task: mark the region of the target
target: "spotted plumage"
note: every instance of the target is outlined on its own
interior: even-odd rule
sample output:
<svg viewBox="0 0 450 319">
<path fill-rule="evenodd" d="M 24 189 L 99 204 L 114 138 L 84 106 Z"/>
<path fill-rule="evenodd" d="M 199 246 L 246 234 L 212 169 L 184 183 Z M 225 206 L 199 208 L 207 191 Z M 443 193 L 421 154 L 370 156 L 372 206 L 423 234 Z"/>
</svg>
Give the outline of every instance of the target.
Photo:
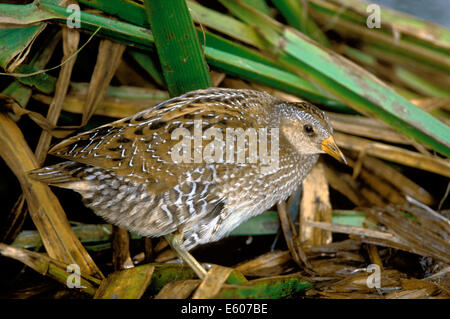
<svg viewBox="0 0 450 319">
<path fill-rule="evenodd" d="M 109 222 L 145 236 L 161 236 L 176 232 L 183 233 L 182 247 L 188 251 L 197 245 L 219 240 L 248 218 L 261 213 L 281 200 L 285 200 L 297 187 L 315 164 L 319 153 L 327 152 L 336 157 L 343 157 L 332 140 L 332 129 L 326 115 L 316 107 L 308 103 L 289 103 L 260 91 L 211 88 L 190 92 L 128 117 L 64 140 L 51 149 L 49 153 L 70 161 L 32 171 L 31 176 L 46 183 L 75 190 L 82 195 L 84 203 Z M 244 163 L 226 161 L 226 153 L 220 161 L 194 161 L 199 145 L 204 149 L 212 140 L 204 136 L 209 128 L 215 128 L 219 134 L 225 135 L 228 129 L 267 129 L 268 150 L 274 142 L 275 132 L 279 132 L 278 141 L 278 166 L 262 169 L 261 161 L 250 162 L 249 141 L 241 145 L 246 151 Z M 192 161 L 174 162 L 173 157 L 174 147 L 181 141 L 172 137 L 181 128 L 193 138 L 199 128 L 203 134 L 200 145 L 191 142 L 189 153 Z M 232 148 L 232 157 L 237 158 L 238 146 Z"/>
</svg>

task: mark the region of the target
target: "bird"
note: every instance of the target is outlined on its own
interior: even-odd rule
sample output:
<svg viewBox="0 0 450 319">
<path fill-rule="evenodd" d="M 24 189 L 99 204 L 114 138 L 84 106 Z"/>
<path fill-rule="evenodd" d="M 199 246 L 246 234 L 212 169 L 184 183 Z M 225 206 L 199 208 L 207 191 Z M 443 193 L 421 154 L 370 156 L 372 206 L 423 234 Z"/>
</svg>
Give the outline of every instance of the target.
<svg viewBox="0 0 450 319">
<path fill-rule="evenodd" d="M 334 141 L 332 126 L 327 114 L 309 102 L 288 102 L 265 92 L 247 89 L 210 88 L 192 91 L 166 101 L 130 116 L 65 139 L 50 149 L 49 153 L 67 161 L 30 171 L 29 175 L 34 179 L 55 186 L 70 189 L 81 194 L 84 204 L 110 223 L 146 237 L 165 237 L 172 247 L 201 279 L 207 272 L 189 252 L 198 245 L 217 241 L 226 236 L 236 227 L 250 218 L 262 213 L 276 204 L 286 199 L 294 192 L 314 166 L 320 153 L 327 153 L 345 164 L 345 157 Z M 255 147 L 251 141 L 261 144 Z"/>
</svg>

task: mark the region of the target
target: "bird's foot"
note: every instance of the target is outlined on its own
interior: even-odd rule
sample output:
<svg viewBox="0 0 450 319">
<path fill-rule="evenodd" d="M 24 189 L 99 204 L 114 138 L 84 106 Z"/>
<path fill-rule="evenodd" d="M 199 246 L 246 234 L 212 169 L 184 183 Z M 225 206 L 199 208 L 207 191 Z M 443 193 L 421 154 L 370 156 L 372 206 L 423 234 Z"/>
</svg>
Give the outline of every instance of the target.
<svg viewBox="0 0 450 319">
<path fill-rule="evenodd" d="M 170 245 L 175 251 L 183 260 L 187 264 L 188 264 L 200 279 L 203 279 L 206 275 L 207 271 L 203 267 L 191 254 L 182 247 L 182 243 L 183 233 L 175 233 L 173 234 L 169 234 L 165 236 L 166 239 Z"/>
</svg>

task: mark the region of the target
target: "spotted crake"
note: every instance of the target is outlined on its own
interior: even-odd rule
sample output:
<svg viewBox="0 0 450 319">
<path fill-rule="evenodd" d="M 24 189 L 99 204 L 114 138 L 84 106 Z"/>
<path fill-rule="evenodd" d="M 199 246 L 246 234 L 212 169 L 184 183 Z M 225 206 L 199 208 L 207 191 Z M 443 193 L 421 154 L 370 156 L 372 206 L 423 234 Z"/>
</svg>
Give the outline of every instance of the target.
<svg viewBox="0 0 450 319">
<path fill-rule="evenodd" d="M 74 190 L 81 194 L 86 205 L 109 222 L 145 236 L 161 236 L 173 233 L 181 234 L 180 249 L 189 250 L 197 245 L 219 240 L 244 221 L 263 212 L 290 195 L 302 181 L 316 163 L 319 153 L 326 152 L 340 160 L 345 160 L 333 139 L 333 130 L 327 116 L 315 106 L 307 102 L 293 103 L 284 101 L 262 91 L 212 88 L 190 92 L 133 115 L 64 140 L 51 149 L 49 153 L 70 161 L 34 170 L 30 173 L 33 178 L 49 184 Z M 242 144 L 224 148 L 220 159 L 213 161 L 197 157 L 211 144 L 212 138 L 204 133 L 215 127 L 216 137 L 224 137 L 215 147 L 223 146 L 230 130 L 247 132 L 248 141 Z M 258 145 L 265 136 L 267 143 L 267 153 L 277 152 L 276 162 L 269 165 L 262 164 L 258 147 L 251 149 L 250 142 L 252 131 Z M 190 136 L 186 160 L 176 162 L 173 158 L 175 149 L 181 141 L 173 136 L 181 129 Z M 245 151 L 244 161 L 236 162 L 238 151 Z M 201 143 L 195 143 L 196 130 L 200 130 Z M 236 134 L 231 141 L 239 140 Z M 251 154 L 255 149 L 258 154 Z"/>
</svg>

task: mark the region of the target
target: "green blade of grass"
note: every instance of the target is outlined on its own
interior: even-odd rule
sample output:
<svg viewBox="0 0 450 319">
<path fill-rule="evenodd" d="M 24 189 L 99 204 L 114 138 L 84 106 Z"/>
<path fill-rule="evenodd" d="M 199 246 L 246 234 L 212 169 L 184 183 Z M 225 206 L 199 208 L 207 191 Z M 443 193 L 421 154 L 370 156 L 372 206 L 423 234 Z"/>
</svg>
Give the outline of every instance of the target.
<svg viewBox="0 0 450 319">
<path fill-rule="evenodd" d="M 425 79 L 406 69 L 401 67 L 395 67 L 394 72 L 396 76 L 408 86 L 419 92 L 428 96 L 434 97 L 449 98 L 450 96 L 450 91 L 444 89 L 436 86 Z"/>
<path fill-rule="evenodd" d="M 56 78 L 44 72 L 42 73 L 27 77 L 17 77 L 17 81 L 28 86 L 33 87 L 42 92 L 46 94 L 50 94 L 54 91 L 56 83 Z M 30 74 L 36 72 L 40 70 L 35 67 L 25 64 L 21 64 L 20 66 L 16 68 L 15 73 Z"/>
<path fill-rule="evenodd" d="M 166 87 L 165 80 L 159 66 L 155 62 L 149 55 L 141 51 L 134 49 L 130 49 L 127 51 L 136 62 L 149 74 L 156 83 L 162 87 Z"/>
<path fill-rule="evenodd" d="M 26 78 L 17 78 L 2 91 L 2 93 L 11 97 L 19 103 L 23 107 L 25 108 L 32 94 L 32 89 L 28 86 L 21 83 L 30 79 L 25 77 Z M 39 70 L 45 67 L 52 55 L 56 45 L 59 41 L 59 35 L 55 34 L 53 37 L 49 37 L 49 40 L 45 42 L 43 46 L 36 52 L 29 63 L 29 67 L 35 68 L 35 70 Z M 18 33 L 14 32 L 7 37 L 12 36 L 20 38 L 24 37 L 26 41 L 22 42 L 22 45 L 29 40 L 28 36 L 36 36 L 40 33 L 39 29 L 35 30 L 35 35 L 27 33 L 34 30 L 30 27 L 31 29 L 26 28 L 25 34 L 21 32 Z M 17 64 L 14 73 L 21 73 L 21 70 L 17 71 Z M 0 30 L 0 34 L 5 35 L 4 30 Z M 3 52 L 0 55 L 5 56 L 9 56 Z M 18 27 L 15 31 L 23 29 Z M 4 29 L 7 30 L 14 30 L 12 29 Z M 14 79 L 11 76 L 10 79 Z"/>
<path fill-rule="evenodd" d="M 214 30 L 230 36 L 243 42 L 262 49 L 269 45 L 254 29 L 228 15 L 223 14 L 216 11 L 200 5 L 192 1 L 188 1 L 188 5 L 192 13 L 193 19 L 202 26 L 206 26 Z"/>
<path fill-rule="evenodd" d="M 58 14 L 50 15 L 46 12 L 42 10 L 39 10 L 39 3 L 36 1 L 26 5 L 5 4 L 1 4 L 0 11 L 1 23 L 13 25 L 29 25 L 49 19 L 58 17 Z M 55 4 L 57 2 L 51 1 Z"/>
<path fill-rule="evenodd" d="M 155 294 L 161 290 L 164 286 L 170 282 L 178 280 L 184 280 L 193 279 L 197 277 L 191 268 L 185 265 L 170 263 L 166 263 L 164 264 L 153 264 L 155 268 L 150 284 L 147 290 L 152 294 Z"/>
<path fill-rule="evenodd" d="M 116 16 L 128 22 L 141 26 L 145 28 L 150 29 L 150 24 L 147 17 L 143 4 L 128 0 L 79 0 L 78 2 L 85 5 L 102 11 L 108 14 Z"/>
<path fill-rule="evenodd" d="M 2 39 L 0 46 L 0 67 L 6 70 L 11 63 L 15 60 L 19 61 L 26 57 L 26 53 L 27 49 L 44 28 L 44 24 L 39 24 L 31 26 L 22 28 L 12 28 L 0 29 L 0 39 Z"/>
<path fill-rule="evenodd" d="M 292 298 L 297 294 L 314 286 L 296 273 L 291 275 L 279 276 L 252 280 L 246 283 L 238 285 L 224 285 L 215 297 L 221 299 L 259 299 Z"/>
<path fill-rule="evenodd" d="M 240 225 L 231 232 L 230 236 L 244 236 L 263 235 L 267 235 L 276 234 L 279 228 L 279 222 L 278 213 L 274 211 L 268 211 L 250 219 L 247 222 Z"/>
<path fill-rule="evenodd" d="M 304 3 L 302 1 L 292 0 L 272 0 L 273 4 L 275 5 L 285 18 L 289 24 L 307 35 L 312 39 L 325 46 L 326 47 L 330 47 L 330 43 L 325 35 L 312 18 L 308 13 L 308 6 L 305 7 Z"/>
<path fill-rule="evenodd" d="M 80 12 L 81 28 L 93 31 L 101 27 L 99 34 L 107 37 L 132 46 L 142 47 L 148 49 L 154 49 L 154 40 L 151 32 L 138 26 L 132 24 L 82 11 Z M 27 19 L 27 23 L 33 23 L 53 19 L 57 19 L 64 23 L 71 13 L 64 7 L 57 5 L 54 0 L 39 0 L 39 6 L 35 8 L 31 16 Z M 2 20 L 1 12 L 3 5 L 0 5 L 0 23 Z M 15 11 L 20 11 L 22 6 L 18 6 Z"/>
<path fill-rule="evenodd" d="M 246 4 L 239 0 L 218 0 L 223 5 L 238 18 L 245 22 L 250 26 L 254 28 L 257 32 L 267 40 L 269 44 L 265 48 L 274 50 L 277 46 L 278 32 L 280 32 L 283 26 L 275 20 L 271 19 L 270 17 L 263 14 L 254 8 Z"/>
<path fill-rule="evenodd" d="M 190 15 L 185 0 L 175 0 L 168 2 L 161 0 L 154 0 L 150 1 L 145 1 L 145 7 L 151 26 L 155 43 L 165 79 L 169 92 L 173 96 L 177 96 L 192 90 L 210 87 L 211 83 L 208 68 Z"/>
<path fill-rule="evenodd" d="M 261 12 L 265 14 L 266 15 L 271 16 L 271 11 L 265 0 L 242 0 L 243 2 Z"/>
<path fill-rule="evenodd" d="M 351 226 L 364 227 L 364 223 L 366 222 L 367 218 L 367 214 L 366 214 L 362 212 L 347 210 L 335 210 L 333 213 L 332 219 L 332 223 L 335 224 L 346 225 Z"/>
<path fill-rule="evenodd" d="M 32 89 L 24 85 L 17 81 L 13 81 L 12 83 L 5 88 L 2 92 L 2 93 L 11 97 L 21 106 L 25 108 L 28 103 L 28 102 L 31 97 L 32 93 Z"/>
</svg>

